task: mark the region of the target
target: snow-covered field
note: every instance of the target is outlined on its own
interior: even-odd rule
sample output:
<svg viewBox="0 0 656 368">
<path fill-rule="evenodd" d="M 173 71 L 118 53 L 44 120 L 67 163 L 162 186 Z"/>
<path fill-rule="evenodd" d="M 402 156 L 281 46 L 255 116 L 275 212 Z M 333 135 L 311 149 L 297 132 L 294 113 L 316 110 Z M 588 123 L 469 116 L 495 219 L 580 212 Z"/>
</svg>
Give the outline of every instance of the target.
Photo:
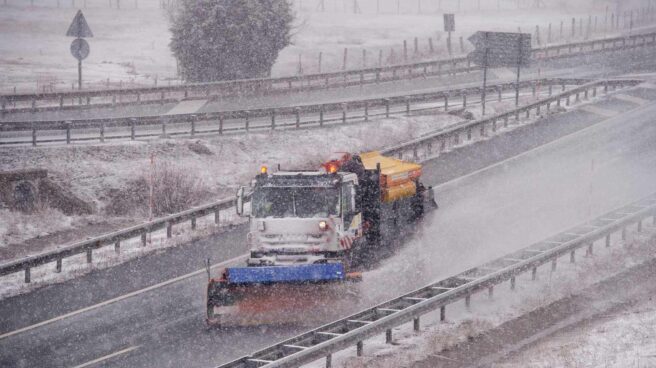
<svg viewBox="0 0 656 368">
<path fill-rule="evenodd" d="M 430 313 L 422 317 L 422 332 L 414 333 L 411 322 L 393 330 L 393 344 L 385 344 L 385 334 L 364 341 L 365 356 L 356 358 L 354 350 L 345 350 L 333 355 L 333 366 L 348 368 L 371 367 L 410 367 L 413 363 L 431 356 L 440 356 L 440 352 L 467 340 L 515 318 L 571 295 L 585 288 L 653 258 L 656 241 L 656 228 L 650 227 L 642 233 L 630 233 L 625 242 L 614 238 L 611 248 L 604 248 L 602 242 L 598 242 L 593 257 L 582 257 L 583 251 L 577 252 L 577 262 L 572 264 L 563 260 L 559 262 L 557 271 L 551 271 L 549 264 L 540 267 L 536 281 L 532 281 L 530 272 L 517 276 L 516 291 L 511 291 L 507 283 L 495 287 L 494 297 L 490 299 L 485 291 L 471 296 L 471 306 L 468 310 L 462 301 L 447 306 L 447 321 L 439 322 L 439 311 Z M 515 359 L 493 366 L 498 368 L 595 367 L 629 367 L 634 368 L 653 367 L 653 356 L 656 352 L 653 338 L 656 333 L 653 323 L 656 316 L 656 306 L 652 300 L 634 308 L 616 319 L 601 324 L 588 331 L 577 331 L 572 334 L 566 334 L 527 350 Z M 321 360 L 307 366 L 311 368 L 319 368 L 326 364 Z"/>
<path fill-rule="evenodd" d="M 345 1 L 326 1 L 326 12 L 317 11 L 318 1 L 296 0 L 295 7 L 297 17 L 292 44 L 282 51 L 272 71 L 273 76 L 297 74 L 300 55 L 304 73 L 318 73 L 318 52 L 322 52 L 322 72 L 342 69 L 344 47 L 349 49 L 346 68 L 378 65 L 381 50 L 383 64 L 403 62 L 403 40 L 408 42 L 408 60 L 446 56 L 446 37 L 442 29 L 441 13 L 433 2 L 424 1 L 419 15 L 416 3 L 401 2 L 400 14 L 396 14 L 396 3 L 392 0 L 381 0 L 381 14 L 376 14 L 376 0 L 358 0 L 363 12 L 355 15 Z M 107 2 L 99 0 L 88 0 L 84 14 L 95 36 L 89 39 L 91 54 L 84 62 L 84 88 L 97 88 L 176 83 L 176 63 L 168 47 L 170 37 L 166 12 L 158 8 L 159 0 L 140 0 L 138 9 L 133 9 L 133 1 L 123 0 L 121 9 L 107 9 Z M 69 53 L 70 38 L 63 36 L 77 10 L 67 1 L 61 1 L 61 8 L 56 8 L 56 0 L 37 0 L 32 7 L 28 1 L 9 0 L 7 6 L 0 4 L 0 92 L 45 90 L 70 90 L 77 79 L 77 62 Z M 552 22 L 552 42 L 562 42 L 571 38 L 568 25 L 572 17 L 587 20 L 590 15 L 598 17 L 597 37 L 604 35 L 605 6 L 589 9 L 571 2 L 562 2 L 562 6 L 555 6 L 549 0 L 550 7 L 545 9 L 515 9 L 515 0 L 503 0 L 501 12 L 484 0 L 483 11 L 478 11 L 473 1 L 464 1 L 461 12 L 456 10 L 457 31 L 454 35 L 454 48 L 459 51 L 458 39 L 461 35 L 465 38 L 477 30 L 521 31 L 534 33 L 536 26 L 540 26 L 543 42 L 547 39 L 548 24 Z M 433 38 L 435 54 L 429 55 L 428 38 Z M 564 39 L 559 38 L 560 21 L 565 23 Z M 414 37 L 419 41 L 418 53 L 414 52 Z M 77 6 L 82 6 L 82 0 L 77 0 Z M 580 39 L 578 27 L 576 39 Z"/>
</svg>

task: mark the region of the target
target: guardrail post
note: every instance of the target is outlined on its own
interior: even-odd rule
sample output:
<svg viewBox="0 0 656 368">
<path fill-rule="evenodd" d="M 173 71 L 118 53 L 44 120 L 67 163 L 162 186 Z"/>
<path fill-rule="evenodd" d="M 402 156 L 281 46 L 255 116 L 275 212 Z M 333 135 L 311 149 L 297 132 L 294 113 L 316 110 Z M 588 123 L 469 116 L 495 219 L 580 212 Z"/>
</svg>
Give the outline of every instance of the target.
<svg viewBox="0 0 656 368">
<path fill-rule="evenodd" d="M 172 228 L 173 226 L 171 222 L 166 222 L 166 234 L 167 238 L 171 238 L 172 236 Z"/>
<path fill-rule="evenodd" d="M 326 357 L 326 368 L 332 368 L 332 355 L 330 354 L 329 353 Z"/>
<path fill-rule="evenodd" d="M 570 97 L 569 94 L 566 98 L 566 106 L 570 106 Z"/>
<path fill-rule="evenodd" d="M 578 102 L 576 103 L 580 102 L 580 92 L 576 92 L 575 97 L 575 102 Z"/>
<path fill-rule="evenodd" d="M 463 92 L 462 96 L 463 100 L 463 108 L 466 108 L 467 106 L 467 94 Z"/>
<path fill-rule="evenodd" d="M 342 103 L 341 105 L 342 111 L 342 123 L 344 123 L 344 125 L 347 121 L 347 105 L 346 103 Z"/>
<path fill-rule="evenodd" d="M 557 266 L 557 258 L 554 258 L 552 261 L 552 266 L 551 268 L 552 272 L 556 270 Z"/>
<path fill-rule="evenodd" d="M 470 141 L 472 140 L 472 129 L 470 128 L 468 128 L 467 133 L 467 140 Z"/>
<path fill-rule="evenodd" d="M 557 107 L 561 107 L 561 101 L 560 96 L 557 100 Z"/>
<path fill-rule="evenodd" d="M 223 134 L 224 126 L 224 119 L 225 119 L 224 115 L 220 114 L 219 117 L 218 124 L 219 122 L 219 135 L 221 135 Z M 245 129 L 247 132 L 249 128 L 248 125 L 248 111 L 246 111 L 245 125 Z"/>
<path fill-rule="evenodd" d="M 63 108 L 64 103 L 64 99 L 63 95 L 60 95 L 59 98 L 59 107 L 62 108 Z M 4 109 L 4 102 L 3 104 L 3 111 Z"/>
<path fill-rule="evenodd" d="M 551 102 L 547 102 L 546 106 L 547 110 L 548 113 L 550 110 Z"/>
<path fill-rule="evenodd" d="M 87 249 L 86 252 L 86 262 L 88 263 L 92 263 L 92 249 Z"/>
<path fill-rule="evenodd" d="M 535 281 L 537 277 L 537 267 L 533 267 L 532 270 L 532 280 Z"/>
<path fill-rule="evenodd" d="M 364 107 L 364 122 L 369 121 L 369 103 L 367 102 L 365 102 Z"/>
<path fill-rule="evenodd" d="M 444 97 L 444 105 L 445 111 L 448 111 L 449 108 L 448 103 L 449 98 L 448 94 L 445 94 Z"/>
<path fill-rule="evenodd" d="M 516 110 L 515 115 L 515 120 L 517 123 L 518 125 L 520 121 L 520 111 L 518 110 Z"/>
<path fill-rule="evenodd" d="M 385 114 L 386 118 L 389 118 L 390 116 L 390 100 L 388 99 L 384 99 L 385 109 Z"/>
<path fill-rule="evenodd" d="M 440 321 L 443 322 L 445 321 L 446 317 L 446 306 L 441 306 L 440 309 Z"/>
<path fill-rule="evenodd" d="M 100 128 L 100 142 L 103 143 L 104 143 L 105 139 L 105 125 L 104 121 L 101 121 Z"/>
<path fill-rule="evenodd" d="M 507 129 L 508 125 L 508 121 L 509 119 L 507 115 L 505 115 L 504 118 L 504 127 L 506 127 Z"/>
<path fill-rule="evenodd" d="M 197 219 L 195 215 L 192 215 L 191 220 L 191 228 L 192 230 L 196 230 L 197 225 L 197 221 L 196 221 Z"/>
<path fill-rule="evenodd" d="M 420 317 L 415 317 L 413 320 L 413 330 L 417 332 L 420 331 Z"/>
<path fill-rule="evenodd" d="M 31 274 L 29 266 L 24 269 L 24 282 L 26 283 L 30 283 L 31 281 Z"/>
<path fill-rule="evenodd" d="M 570 263 L 575 263 L 575 250 L 572 250 L 570 253 Z"/>
<path fill-rule="evenodd" d="M 467 310 L 469 310 L 471 305 L 471 296 L 469 293 L 467 296 L 466 294 L 465 301 L 465 305 Z"/>
<path fill-rule="evenodd" d="M 33 98 L 31 104 L 31 110 L 32 112 L 36 112 L 36 99 Z"/>
<path fill-rule="evenodd" d="M 161 105 L 164 104 L 165 94 L 164 92 L 161 92 L 160 97 L 160 103 Z"/>
<path fill-rule="evenodd" d="M 459 133 L 458 132 L 454 132 L 454 146 L 458 146 L 460 143 L 459 137 Z"/>
<path fill-rule="evenodd" d="M 511 290 L 515 290 L 516 284 L 516 279 L 514 275 L 512 277 L 511 275 L 510 284 L 510 288 Z"/>
<path fill-rule="evenodd" d="M 32 145 L 35 146 L 37 145 L 37 131 L 35 127 L 33 127 L 32 130 Z"/>
<path fill-rule="evenodd" d="M 70 144 L 71 142 L 71 122 L 69 121 L 67 121 L 63 124 L 65 124 L 66 134 L 66 144 Z"/>
<path fill-rule="evenodd" d="M 140 93 L 137 93 L 136 96 L 137 102 L 140 102 L 141 100 L 141 98 Z"/>
<path fill-rule="evenodd" d="M 90 95 L 89 97 L 88 95 L 86 98 L 86 105 L 90 105 L 91 99 Z"/>
<path fill-rule="evenodd" d="M 561 90 L 563 93 L 566 89 L 566 87 L 565 83 L 562 83 L 561 86 Z"/>
<path fill-rule="evenodd" d="M 532 96 L 535 97 L 537 92 L 536 84 L 534 83 L 533 82 L 531 86 L 532 88 Z"/>
<path fill-rule="evenodd" d="M 120 254 L 121 241 L 120 243 L 120 241 L 116 241 L 114 244 L 114 249 L 116 254 Z"/>
<path fill-rule="evenodd" d="M 392 342 L 392 331 L 391 329 L 387 329 L 386 332 L 386 339 L 385 339 L 387 344 L 393 343 Z"/>
<path fill-rule="evenodd" d="M 133 118 L 131 119 L 130 120 L 130 126 L 131 136 L 131 140 L 135 140 L 135 120 L 137 120 Z"/>
<path fill-rule="evenodd" d="M 166 137 L 167 133 L 166 132 L 166 119 L 164 118 L 161 119 L 162 137 Z"/>
<path fill-rule="evenodd" d="M 274 108 L 271 112 L 271 130 L 275 130 L 276 124 L 275 122 L 276 112 Z"/>
<path fill-rule="evenodd" d="M 356 345 L 356 353 L 358 357 L 361 357 L 363 354 L 363 343 L 362 341 L 358 341 Z"/>
<path fill-rule="evenodd" d="M 56 260 L 56 264 L 55 271 L 56 273 L 60 273 L 62 269 L 62 259 L 60 258 Z"/>
<path fill-rule="evenodd" d="M 553 89 L 553 85 L 551 84 L 549 84 L 548 88 L 548 92 L 549 96 L 552 96 Z"/>
<path fill-rule="evenodd" d="M 196 128 L 196 115 L 192 115 L 190 118 L 190 133 L 191 137 L 193 137 L 195 136 Z"/>
<path fill-rule="evenodd" d="M 595 87 L 597 86 L 593 87 L 592 92 L 592 96 L 593 98 L 597 96 L 597 87 Z"/>
<path fill-rule="evenodd" d="M 526 117 L 527 119 L 530 118 L 530 108 L 527 108 L 526 113 Z"/>
<path fill-rule="evenodd" d="M 594 243 L 592 242 L 591 241 L 588 245 L 586 252 L 586 256 L 592 256 L 593 254 L 593 247 Z"/>
<path fill-rule="evenodd" d="M 539 116 L 541 115 L 541 105 L 537 105 L 536 110 L 536 115 Z"/>
<path fill-rule="evenodd" d="M 498 97 L 498 102 L 501 102 L 502 100 L 502 89 L 498 86 L 496 87 L 495 87 Z"/>
<path fill-rule="evenodd" d="M 488 296 L 491 300 L 493 298 L 494 294 L 494 286 L 489 286 L 488 289 Z"/>
<path fill-rule="evenodd" d="M 300 127 L 300 109 L 299 107 L 295 107 L 294 110 L 296 126 L 297 129 L 301 128 Z"/>
<path fill-rule="evenodd" d="M 218 209 L 217 208 L 214 212 L 214 222 L 217 226 L 220 222 L 220 210 Z"/>
<path fill-rule="evenodd" d="M 497 124 L 496 119 L 493 119 L 492 122 L 492 129 L 493 133 L 496 133 L 497 129 Z"/>
<path fill-rule="evenodd" d="M 322 104 L 320 107 L 319 124 L 321 126 L 323 126 L 324 122 L 324 107 Z M 388 118 L 389 116 L 389 110 L 388 112 Z"/>
<path fill-rule="evenodd" d="M 141 242 L 143 247 L 145 247 L 147 244 L 147 233 L 145 230 L 141 235 Z"/>
<path fill-rule="evenodd" d="M 406 110 L 406 115 L 410 115 L 410 101 L 409 97 L 406 96 L 405 98 Z"/>
</svg>

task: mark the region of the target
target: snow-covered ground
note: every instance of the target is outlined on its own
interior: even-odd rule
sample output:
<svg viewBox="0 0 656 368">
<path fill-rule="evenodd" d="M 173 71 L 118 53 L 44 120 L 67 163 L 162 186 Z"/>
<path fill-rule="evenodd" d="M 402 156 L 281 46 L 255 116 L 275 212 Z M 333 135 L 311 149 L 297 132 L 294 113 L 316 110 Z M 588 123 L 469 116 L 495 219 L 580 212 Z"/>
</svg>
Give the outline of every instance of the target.
<svg viewBox="0 0 656 368">
<path fill-rule="evenodd" d="M 606 314 L 602 320 L 589 323 L 575 330 L 559 333 L 545 341 L 527 349 L 517 356 L 499 364 L 498 368 L 538 368 L 563 367 L 592 368 L 596 367 L 651 368 L 656 367 L 656 300 L 652 299 L 638 304 L 620 312 Z"/>
<path fill-rule="evenodd" d="M 300 54 L 304 73 L 318 73 L 318 55 L 322 51 L 322 71 L 333 71 L 342 69 L 344 47 L 349 49 L 346 68 L 378 65 L 379 51 L 383 52 L 383 64 L 403 62 L 403 40 L 408 42 L 408 60 L 446 56 L 446 37 L 442 29 L 441 12 L 437 10 L 434 2 L 425 1 L 418 15 L 416 3 L 401 2 L 400 14 L 396 14 L 396 3 L 392 0 L 381 0 L 381 14 L 376 14 L 376 0 L 358 0 L 363 13 L 354 14 L 345 1 L 326 1 L 326 12 L 317 11 L 318 1 L 297 0 L 295 7 L 297 17 L 292 44 L 281 52 L 272 72 L 273 76 L 297 74 Z M 123 0 L 121 9 L 108 9 L 106 1 L 88 0 L 84 14 L 95 36 L 89 40 L 91 52 L 83 65 L 85 88 L 97 88 L 176 83 L 176 63 L 168 47 L 170 37 L 166 12 L 158 8 L 159 0 L 140 0 L 138 9 L 134 9 L 131 1 Z M 77 79 L 77 62 L 69 53 L 70 38 L 63 36 L 77 10 L 67 1 L 61 1 L 61 8 L 56 8 L 56 0 L 37 0 L 32 7 L 28 1 L 9 0 L 6 6 L 0 4 L 0 93 L 11 93 L 15 86 L 18 91 L 51 90 L 70 90 Z M 459 51 L 458 39 L 461 35 L 465 38 L 477 30 L 521 31 L 535 33 L 536 25 L 540 26 L 542 41 L 546 42 L 548 25 L 552 23 L 552 42 L 562 42 L 570 39 L 569 25 L 572 18 L 584 19 L 584 30 L 589 15 L 598 16 L 597 37 L 611 33 L 604 31 L 605 7 L 587 8 L 566 2 L 561 6 L 544 9 L 515 9 L 515 1 L 503 0 L 501 12 L 485 2 L 482 11 L 477 11 L 473 2 L 465 2 L 461 11 L 456 11 L 457 31 L 454 35 L 454 48 Z M 433 38 L 435 53 L 429 54 L 428 38 Z M 559 37 L 560 21 L 565 23 L 564 38 Z M 419 41 L 418 54 L 414 52 L 414 37 Z M 577 22 L 577 39 L 581 39 Z M 77 6 L 82 6 L 82 0 L 77 0 Z"/>
<path fill-rule="evenodd" d="M 37 168 L 46 168 L 51 176 L 61 184 L 69 188 L 79 197 L 95 204 L 101 215 L 113 216 L 106 210 L 118 193 L 150 170 L 150 156 L 154 157 L 155 165 L 164 165 L 183 172 L 204 190 L 196 204 L 213 201 L 232 195 L 238 186 L 248 182 L 263 164 L 275 167 L 279 164 L 284 168 L 314 168 L 335 152 L 355 152 L 377 149 L 409 140 L 461 120 L 456 116 L 440 114 L 436 116 L 399 117 L 324 129 L 313 129 L 294 132 L 269 132 L 219 137 L 207 137 L 199 140 L 183 139 L 161 139 L 146 141 L 65 146 L 6 148 L 0 149 L 0 170 L 13 170 Z M 45 216 L 41 213 L 30 215 L 17 215 L 2 209 L 0 217 L 4 219 L 0 228 L 0 247 L 71 227 L 75 220 L 58 213 Z M 135 221 L 142 221 L 147 218 L 137 216 L 148 213 L 147 207 L 135 212 Z M 198 147 L 204 147 L 208 152 L 199 153 Z"/>
<path fill-rule="evenodd" d="M 345 350 L 333 355 L 333 366 L 348 368 L 371 367 L 407 367 L 431 355 L 440 357 L 440 352 L 520 316 L 571 295 L 585 288 L 653 258 L 656 244 L 656 228 L 650 227 L 642 233 L 630 233 L 625 242 L 615 239 L 611 248 L 603 248 L 603 242 L 598 242 L 593 257 L 582 257 L 583 251 L 577 252 L 577 262 L 572 264 L 563 259 L 555 272 L 551 271 L 549 263 L 539 268 L 537 280 L 532 282 L 530 272 L 517 276 L 516 291 L 511 291 L 506 283 L 495 287 L 493 298 L 489 298 L 486 291 L 471 296 L 471 306 L 468 310 L 462 301 L 447 305 L 447 321 L 439 322 L 439 311 L 430 313 L 422 317 L 422 331 L 418 333 L 413 331 L 411 322 L 393 330 L 393 344 L 385 344 L 385 334 L 364 341 L 365 356 L 356 358 L 354 350 Z M 577 331 L 572 335 L 566 334 L 530 349 L 511 361 L 493 366 L 498 368 L 595 367 L 630 367 L 634 368 L 653 367 L 653 356 L 656 352 L 653 338 L 656 332 L 653 323 L 656 317 L 656 306 L 652 300 L 635 308 L 615 320 L 598 325 L 588 331 Z M 310 368 L 319 368 L 326 364 L 321 360 L 306 366 Z"/>
</svg>

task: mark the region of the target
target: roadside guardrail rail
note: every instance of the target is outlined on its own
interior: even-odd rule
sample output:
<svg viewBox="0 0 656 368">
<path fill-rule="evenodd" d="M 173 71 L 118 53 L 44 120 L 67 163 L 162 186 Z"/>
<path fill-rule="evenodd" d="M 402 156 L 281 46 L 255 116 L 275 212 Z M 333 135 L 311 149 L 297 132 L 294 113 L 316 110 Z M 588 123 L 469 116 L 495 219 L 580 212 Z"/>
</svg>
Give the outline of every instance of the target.
<svg viewBox="0 0 656 368">
<path fill-rule="evenodd" d="M 497 134 L 497 124 L 500 122 L 507 126 L 509 119 L 519 120 L 521 115 L 530 116 L 531 110 L 537 115 L 548 112 L 551 106 L 563 103 L 570 105 L 572 97 L 577 101 L 597 95 L 598 91 L 606 93 L 620 87 L 633 86 L 643 82 L 641 80 L 627 79 L 629 80 L 602 80 L 589 83 L 510 111 L 477 121 L 467 121 L 408 142 L 381 150 L 383 154 L 394 155 L 400 158 L 409 158 L 416 161 L 441 154 L 451 148 L 465 142 L 459 138 L 465 135 L 470 142 L 475 138 L 472 133 L 477 132 L 481 138 L 486 138 L 491 134 Z M 138 225 L 61 247 L 55 250 L 17 260 L 0 265 L 0 277 L 24 271 L 26 284 L 31 282 L 31 269 L 55 262 L 55 272 L 61 272 L 64 258 L 86 253 L 86 263 L 92 263 L 93 251 L 106 246 L 114 246 L 115 251 L 119 254 L 121 242 L 140 237 L 142 246 L 146 246 L 148 233 L 166 228 L 168 238 L 172 237 L 173 226 L 190 220 L 192 230 L 196 228 L 197 219 L 210 215 L 214 215 L 214 222 L 218 225 L 221 212 L 234 211 L 235 199 L 228 198 Z"/>
<path fill-rule="evenodd" d="M 622 239 L 626 239 L 627 228 L 634 225 L 639 233 L 645 220 L 651 217 L 656 227 L 656 193 L 645 198 L 609 212 L 590 221 L 505 256 L 385 302 L 378 305 L 296 336 L 229 363 L 218 366 L 218 368 L 253 368 L 257 367 L 278 368 L 298 367 L 325 357 L 326 367 L 331 368 L 332 354 L 355 345 L 358 357 L 363 354 L 365 340 L 385 333 L 387 343 L 392 343 L 392 329 L 412 321 L 414 330 L 419 331 L 421 316 L 440 309 L 440 320 L 444 321 L 446 317 L 446 306 L 462 299 L 468 307 L 473 294 L 487 289 L 490 297 L 497 285 L 509 280 L 511 289 L 515 289 L 517 275 L 530 271 L 534 281 L 539 267 L 551 262 L 552 271 L 556 269 L 559 258 L 568 255 L 570 262 L 575 262 L 576 251 L 583 248 L 589 256 L 593 254 L 595 241 L 604 241 L 606 247 L 611 247 L 611 235 L 620 231 Z"/>
<path fill-rule="evenodd" d="M 117 89 L 0 95 L 0 113 L 70 108 L 77 108 L 81 106 L 108 107 L 124 104 L 166 103 L 187 99 L 204 99 L 220 97 L 287 92 L 371 84 L 397 80 L 463 73 L 479 70 L 479 66 L 473 65 L 467 57 L 460 57 L 422 62 L 344 71 L 277 78 L 266 78 L 166 86 Z M 626 50 L 656 45 L 656 32 L 646 33 L 533 48 L 532 57 L 537 60 L 548 60 Z"/>
<path fill-rule="evenodd" d="M 461 89 L 390 97 L 356 100 L 288 107 L 187 114 L 164 116 L 156 115 L 131 118 L 100 118 L 66 121 L 56 120 L 32 122 L 8 122 L 0 123 L 0 145 L 34 145 L 47 143 L 102 142 L 109 140 L 132 140 L 157 137 L 182 136 L 194 137 L 200 135 L 246 133 L 252 131 L 294 129 L 325 126 L 350 122 L 367 122 L 371 118 L 402 114 L 407 114 L 440 109 L 447 111 L 451 108 L 466 108 L 469 103 L 480 101 L 482 87 L 472 87 Z M 550 96 L 559 89 L 563 91 L 569 86 L 576 86 L 590 82 L 586 79 L 566 78 L 525 80 L 519 84 L 520 90 L 528 90 L 535 97 L 539 88 L 544 88 Z M 486 101 L 502 100 L 502 94 L 515 89 L 516 83 L 503 83 L 486 86 Z"/>
</svg>

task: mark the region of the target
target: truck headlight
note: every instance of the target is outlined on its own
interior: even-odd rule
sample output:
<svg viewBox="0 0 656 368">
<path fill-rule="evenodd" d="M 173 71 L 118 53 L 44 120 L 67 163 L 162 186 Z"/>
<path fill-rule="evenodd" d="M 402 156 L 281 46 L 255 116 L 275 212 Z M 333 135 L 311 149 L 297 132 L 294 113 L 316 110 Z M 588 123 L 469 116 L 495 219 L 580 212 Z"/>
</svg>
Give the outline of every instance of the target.
<svg viewBox="0 0 656 368">
<path fill-rule="evenodd" d="M 328 225 L 326 221 L 320 221 L 319 224 L 319 229 L 323 231 L 324 231 L 328 229 Z"/>
</svg>

